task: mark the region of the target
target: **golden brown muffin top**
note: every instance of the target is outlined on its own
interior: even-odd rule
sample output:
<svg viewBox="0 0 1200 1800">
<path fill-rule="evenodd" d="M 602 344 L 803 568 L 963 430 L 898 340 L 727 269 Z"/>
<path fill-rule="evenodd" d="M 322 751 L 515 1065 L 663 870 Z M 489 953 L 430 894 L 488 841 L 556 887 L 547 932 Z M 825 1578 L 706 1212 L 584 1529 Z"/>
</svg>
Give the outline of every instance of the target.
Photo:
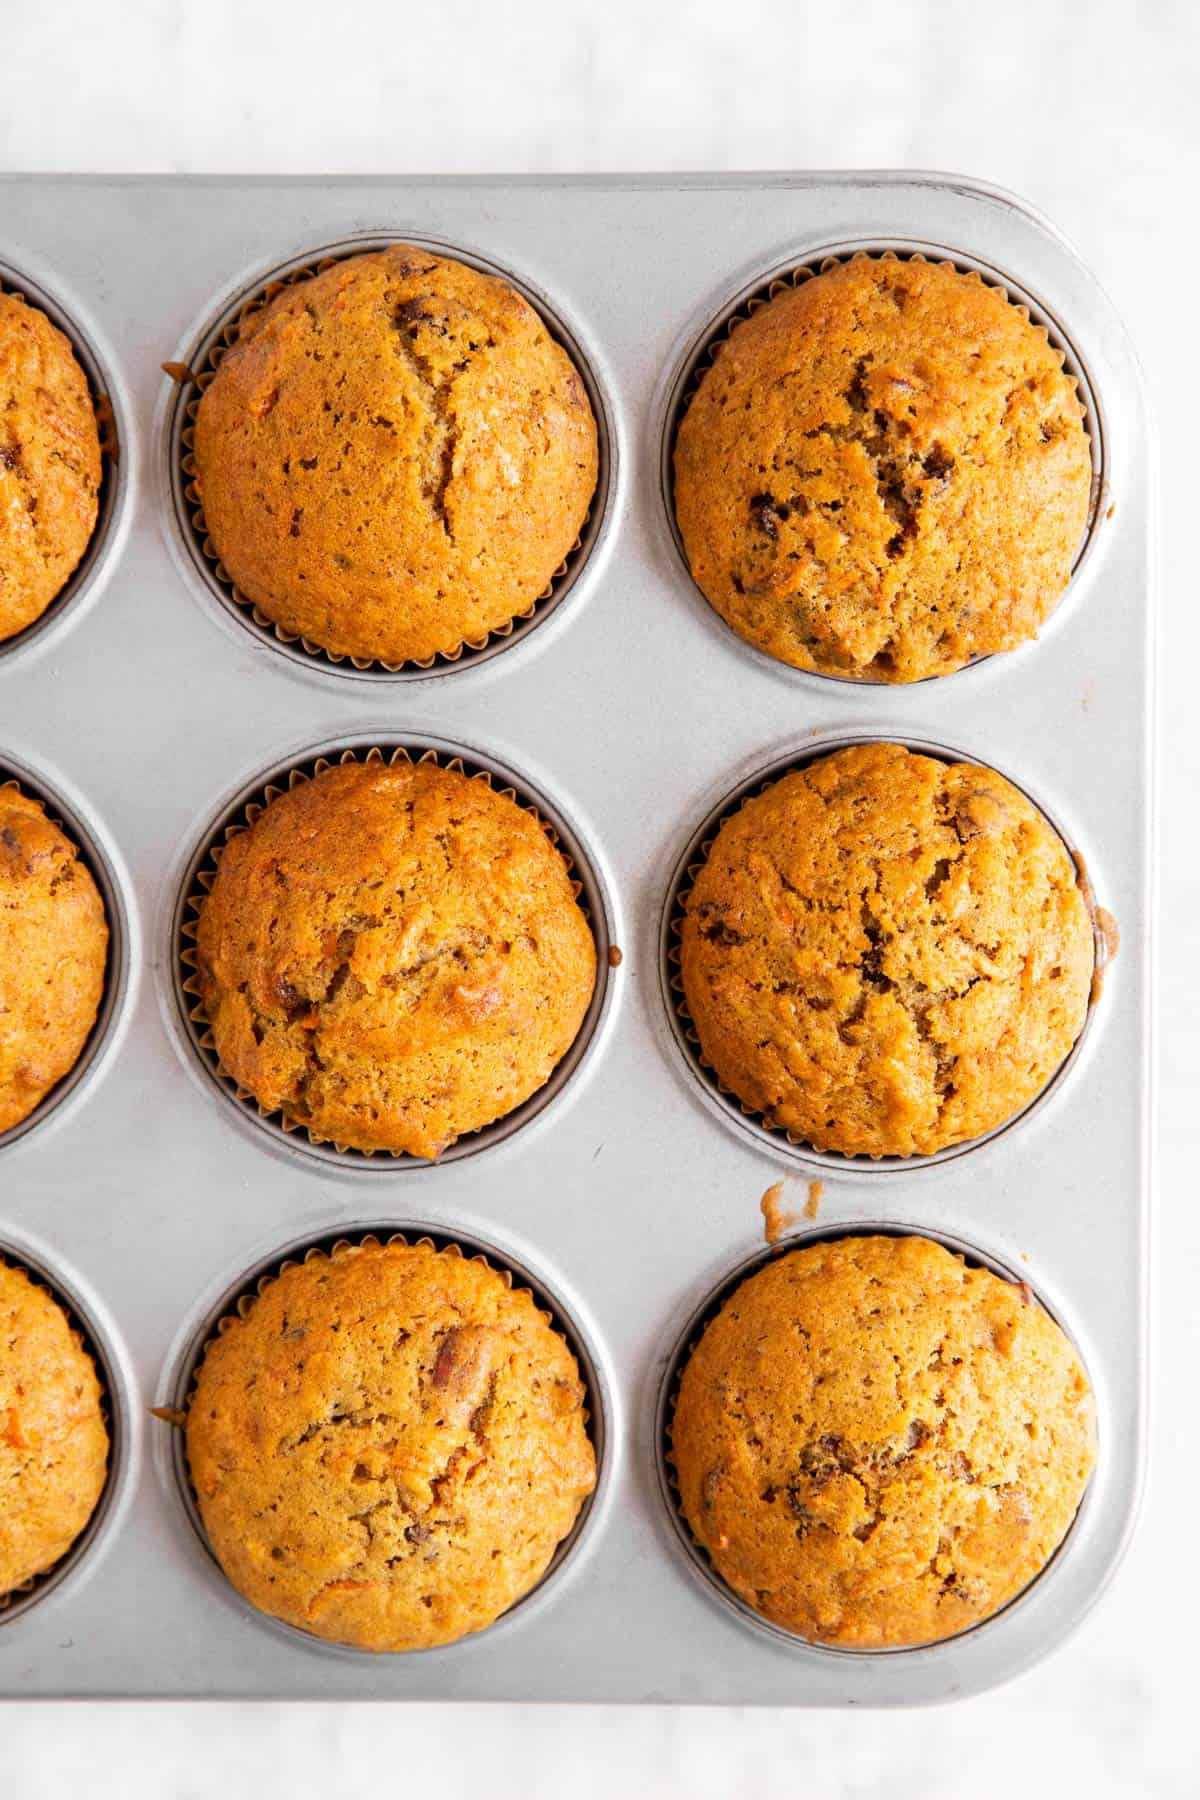
<svg viewBox="0 0 1200 1800">
<path fill-rule="evenodd" d="M 1021 1110 L 1045 1084 L 1072 1047 L 1085 1021 L 1094 956 L 1091 922 L 1071 858 L 1059 837 L 1028 799 L 992 769 L 938 761 L 887 742 L 842 750 L 779 779 L 723 823 L 688 897 L 681 927 L 680 963 L 686 1002 L 705 1057 L 727 1089 L 770 1122 L 820 1149 L 872 1156 L 926 1154 L 987 1132 Z"/>
<path fill-rule="evenodd" d="M 577 1035 L 593 991 L 597 958 L 591 931 L 574 895 L 566 863 L 536 818 L 479 779 L 433 764 L 363 762 L 332 767 L 272 801 L 252 826 L 226 844 L 198 926 L 199 988 L 222 1067 L 261 1103 L 336 1144 L 434 1157 L 451 1142 L 507 1113 L 544 1084 Z"/>
<path fill-rule="evenodd" d="M 79 860 L 77 848 L 46 815 L 42 804 L 11 786 L 0 786 L 0 1133 L 28 1117 L 50 1089 L 73 1068 L 94 1025 L 103 993 L 109 933 L 103 903 L 89 869 Z"/>
<path fill-rule="evenodd" d="M 530 305 L 506 283 L 448 259 L 403 244 L 345 260 L 280 292 L 268 305 L 247 315 L 200 402 L 194 433 L 196 480 L 208 533 L 237 588 L 278 626 L 334 653 L 395 664 L 453 654 L 528 613 L 578 540 L 598 477 L 597 432 L 588 397 L 575 367 Z"/>
<path fill-rule="evenodd" d="M 99 432 L 88 383 L 67 338 L 39 311 L 14 295 L 0 293 L 0 643 L 38 620 L 62 589 L 85 553 L 97 520 L 102 469 Z"/>
<path fill-rule="evenodd" d="M 756 1612 L 804 1638 L 862 1649 L 929 1643 L 985 1619 L 1023 1589 L 1049 1560 L 1073 1521 L 1095 1459 L 1094 1410 L 1086 1376 L 1068 1338 L 1028 1292 L 922 1238 L 852 1237 L 805 1247 L 779 1258 L 741 1284 L 706 1329 L 683 1373 L 673 1425 L 673 1453 L 685 1517 L 719 1574 Z"/>
<path fill-rule="evenodd" d="M 0 1262 L 0 1598 L 56 1565 L 84 1530 L 105 1486 L 109 1440 L 101 1409 L 101 1390 L 93 1363 L 59 1303 L 23 1271 Z"/>
<path fill-rule="evenodd" d="M 225 1572 L 239 1592 L 261 1610 L 319 1636 L 373 1651 L 413 1650 L 448 1643 L 487 1626 L 539 1581 L 595 1483 L 595 1465 L 576 1360 L 527 1291 L 515 1291 L 487 1264 L 423 1244 L 347 1248 L 289 1268 L 207 1349 L 188 1414 L 186 1447 L 203 1521 Z"/>
<path fill-rule="evenodd" d="M 801 669 L 884 682 L 907 682 L 956 670 L 974 657 L 1010 649 L 1035 636 L 1067 585 L 1088 515 L 1092 469 L 1080 400 L 1045 332 L 995 289 L 946 265 L 863 256 L 780 292 L 737 325 L 716 355 L 681 423 L 674 456 L 677 518 L 694 578 L 712 605 L 741 636 L 768 654 Z"/>
</svg>

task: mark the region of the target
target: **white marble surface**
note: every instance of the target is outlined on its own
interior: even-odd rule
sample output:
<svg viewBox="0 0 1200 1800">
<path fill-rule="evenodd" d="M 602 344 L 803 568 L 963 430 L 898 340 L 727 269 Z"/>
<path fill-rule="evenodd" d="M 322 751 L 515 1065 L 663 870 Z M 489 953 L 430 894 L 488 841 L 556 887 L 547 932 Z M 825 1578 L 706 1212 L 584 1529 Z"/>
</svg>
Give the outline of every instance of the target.
<svg viewBox="0 0 1200 1800">
<path fill-rule="evenodd" d="M 1200 1126 L 1193 1027 L 1200 939 L 1200 856 L 1194 848 L 1200 753 L 1188 672 L 1200 656 L 1200 612 L 1182 524 L 1194 514 L 1193 409 L 1199 401 L 1195 354 L 1180 355 L 1181 334 L 1192 333 L 1200 258 L 1193 222 L 1200 167 L 1194 98 L 1200 76 L 1200 15 L 1190 0 L 1017 0 L 989 8 L 940 0 L 849 0 L 818 7 L 795 0 L 700 0 L 657 8 L 642 0 L 492 0 L 315 7 L 231 0 L 184 5 L 165 0 L 6 0 L 0 56 L 0 169 L 455 170 L 920 166 L 957 169 L 995 179 L 1040 203 L 1073 238 L 1115 298 L 1140 342 L 1161 427 L 1168 629 L 1162 906 L 1161 1151 L 1158 1170 L 1154 1454 L 1145 1518 L 1123 1571 L 1076 1639 L 1053 1660 L 1004 1690 L 954 1708 L 904 1715 L 525 1709 L 46 1707 L 2 1712 L 0 1794 L 35 1800 L 86 1791 L 91 1800 L 193 1800 L 255 1792 L 350 1796 L 434 1788 L 447 1800 L 485 1785 L 493 1798 L 602 1795 L 940 1797 L 1029 1795 L 1180 1796 L 1200 1793 L 1200 1759 L 1193 1730 L 1192 1621 L 1200 1580 L 1187 1548 L 1200 1469 L 1193 1370 L 1200 1355 L 1200 1217 L 1189 1172 Z"/>
</svg>

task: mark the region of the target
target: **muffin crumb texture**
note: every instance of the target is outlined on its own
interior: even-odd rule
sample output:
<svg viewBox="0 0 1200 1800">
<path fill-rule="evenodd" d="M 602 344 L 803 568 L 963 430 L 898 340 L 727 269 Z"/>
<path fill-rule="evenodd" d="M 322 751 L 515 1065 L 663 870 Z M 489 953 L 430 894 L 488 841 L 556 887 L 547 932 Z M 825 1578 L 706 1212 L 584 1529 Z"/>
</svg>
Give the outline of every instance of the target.
<svg viewBox="0 0 1200 1800">
<path fill-rule="evenodd" d="M 41 617 L 69 580 L 84 554 L 97 521 L 102 470 L 99 431 L 87 380 L 65 335 L 41 312 L 14 295 L 0 292 L 0 642 L 11 638 Z"/>
<path fill-rule="evenodd" d="M 566 863 L 537 819 L 481 780 L 438 765 L 366 762 L 331 767 L 274 799 L 251 826 L 227 842 L 200 917 L 196 947 L 197 981 L 221 1065 L 260 1105 L 338 1145 L 433 1158 L 457 1138 L 505 1115 L 545 1084 L 577 1035 L 593 992 L 597 959 L 592 934 L 573 892 Z"/>
<path fill-rule="evenodd" d="M 47 816 L 42 805 L 11 785 L 0 787 L 0 1133 L 22 1122 L 77 1062 L 95 1022 L 103 993 L 109 935 L 102 899 L 75 846 Z"/>
<path fill-rule="evenodd" d="M 801 669 L 880 682 L 908 682 L 953 671 L 975 657 L 1013 648 L 1036 635 L 1067 585 L 1089 514 L 1092 468 L 1082 404 L 1046 334 L 1000 292 L 946 265 L 862 256 L 781 291 L 739 323 L 717 351 L 680 424 L 674 455 L 677 518 L 693 577 L 711 604 L 740 635 L 765 653 Z"/>
<path fill-rule="evenodd" d="M 60 1562 L 87 1526 L 103 1490 L 107 1473 L 108 1437 L 102 1413 L 100 1384 L 92 1361 L 58 1302 L 23 1271 L 0 1261 L 0 1599 L 13 1593 Z"/>
<path fill-rule="evenodd" d="M 784 776 L 724 821 L 687 898 L 681 926 L 680 967 L 686 1005 L 704 1056 L 725 1089 L 773 1125 L 822 1150 L 871 1156 L 928 1154 L 991 1131 L 1031 1102 L 1068 1054 L 1086 1018 L 1094 955 L 1092 925 L 1069 852 L 1034 805 L 996 772 L 972 764 L 949 764 L 883 742 L 848 748 Z"/>
<path fill-rule="evenodd" d="M 1095 1460 L 1094 1409 L 1087 1379 L 1068 1338 L 1026 1291 L 920 1238 L 856 1237 L 813 1245 L 781 1257 L 742 1283 L 707 1328 L 684 1369 L 672 1427 L 672 1452 L 685 1519 L 719 1574 L 745 1602 L 769 1620 L 808 1640 L 862 1649 L 915 1646 L 948 1637 L 996 1613 L 1044 1568 L 1070 1527 Z"/>
<path fill-rule="evenodd" d="M 426 1245 L 366 1244 L 289 1266 L 207 1349 L 189 1411 L 186 1449 L 205 1527 L 230 1582 L 256 1607 L 302 1630 L 368 1651 L 403 1651 L 444 1645 L 488 1626 L 539 1581 L 595 1483 L 595 1458 L 586 1429 L 585 1394 L 574 1356 L 526 1291 L 515 1291 L 487 1264 Z"/>
<path fill-rule="evenodd" d="M 237 589 L 280 629 L 338 655 L 396 666 L 456 654 L 529 613 L 579 539 L 598 476 L 598 441 L 594 417 L 580 374 L 529 303 L 506 283 L 449 259 L 403 244 L 347 259 L 286 287 L 264 306 L 247 314 L 199 403 L 194 432 L 195 482 L 208 535 Z"/>
</svg>

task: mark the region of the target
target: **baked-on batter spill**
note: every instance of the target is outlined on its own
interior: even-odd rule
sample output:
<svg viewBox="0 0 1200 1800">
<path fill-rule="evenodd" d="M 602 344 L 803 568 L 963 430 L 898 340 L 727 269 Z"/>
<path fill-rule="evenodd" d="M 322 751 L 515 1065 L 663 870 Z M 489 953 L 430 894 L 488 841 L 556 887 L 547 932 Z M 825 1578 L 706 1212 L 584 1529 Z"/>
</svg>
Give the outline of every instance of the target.
<svg viewBox="0 0 1200 1800">
<path fill-rule="evenodd" d="M 814 1244 L 779 1257 L 742 1283 L 707 1327 L 684 1368 L 672 1425 L 672 1450 L 684 1516 L 728 1586 L 765 1618 L 809 1640 L 865 1649 L 934 1643 L 988 1617 L 1022 1590 L 1044 1567 L 1071 1526 L 1095 1459 L 1094 1411 L 1087 1379 L 1070 1342 L 1046 1312 L 1017 1287 L 921 1238 L 858 1237 Z"/>
<path fill-rule="evenodd" d="M 271 1110 L 338 1145 L 434 1158 L 455 1139 L 502 1117 L 544 1085 L 578 1033 L 593 992 L 597 958 L 591 931 L 574 894 L 566 863 L 537 818 L 480 780 L 433 763 L 365 761 L 333 766 L 280 795 L 224 847 L 197 929 L 195 965 L 221 1068 Z"/>
<path fill-rule="evenodd" d="M 226 1575 L 243 1596 L 266 1613 L 319 1636 L 370 1651 L 405 1651 L 449 1643 L 490 1624 L 539 1581 L 595 1484 L 595 1457 L 586 1429 L 585 1395 L 575 1358 L 530 1296 L 483 1263 L 432 1246 L 367 1243 L 290 1265 L 207 1348 L 189 1410 L 186 1448 L 203 1523 Z"/>
<path fill-rule="evenodd" d="M 47 817 L 42 804 L 11 785 L 0 787 L 0 1133 L 22 1122 L 77 1062 L 95 1023 L 103 995 L 109 935 L 103 902 L 93 877 L 62 830 Z"/>
<path fill-rule="evenodd" d="M 997 291 L 947 265 L 862 256 L 779 292 L 738 323 L 718 349 L 680 424 L 674 455 L 676 513 L 692 574 L 710 603 L 742 637 L 768 654 L 799 668 L 881 682 L 907 682 L 950 672 L 979 656 L 1010 649 L 1035 636 L 1068 584 L 1090 505 L 1092 467 L 1081 402 L 1046 334 Z"/>
<path fill-rule="evenodd" d="M 0 292 L 0 642 L 12 637 L 39 619 L 69 580 L 87 549 L 97 521 L 102 473 L 100 432 L 87 380 L 67 337 L 40 311 L 13 295 Z"/>
<path fill-rule="evenodd" d="M 450 260 L 404 244 L 350 258 L 286 287 L 264 306 L 247 313 L 200 401 L 194 431 L 195 481 L 207 530 L 222 564 L 241 593 L 279 628 L 336 654 L 395 665 L 453 655 L 530 612 L 578 540 L 598 478 L 598 431 L 581 377 L 531 306 L 506 283 Z"/>
<path fill-rule="evenodd" d="M 818 1149 L 871 1156 L 924 1154 L 984 1134 L 1024 1109 L 1067 1056 L 1085 1020 L 1093 963 L 1092 926 L 1068 851 L 1044 818 L 1021 793 L 994 771 L 971 764 L 947 764 L 885 742 L 842 750 L 781 778 L 724 821 L 687 898 L 681 929 L 680 967 L 686 1002 L 704 1056 L 725 1088 L 770 1123 Z"/>
<path fill-rule="evenodd" d="M 105 1487 L 109 1445 L 96 1369 L 61 1305 L 22 1270 L 0 1262 L 0 1599 L 52 1568 L 68 1551 L 86 1527 Z"/>
</svg>

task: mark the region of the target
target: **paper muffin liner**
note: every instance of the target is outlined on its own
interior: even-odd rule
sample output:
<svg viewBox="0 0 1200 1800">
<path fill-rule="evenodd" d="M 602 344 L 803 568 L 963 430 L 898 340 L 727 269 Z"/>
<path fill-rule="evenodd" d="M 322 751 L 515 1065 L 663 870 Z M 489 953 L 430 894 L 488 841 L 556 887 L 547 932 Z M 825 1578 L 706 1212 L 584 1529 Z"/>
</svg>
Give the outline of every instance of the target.
<svg viewBox="0 0 1200 1800">
<path fill-rule="evenodd" d="M 539 1317 L 570 1351 L 585 1392 L 583 1419 L 595 1458 L 596 1478 L 591 1492 L 584 1497 L 570 1531 L 559 1543 L 541 1576 L 486 1628 L 489 1633 L 542 1590 L 562 1566 L 584 1534 L 605 1472 L 608 1430 L 597 1364 L 586 1338 L 563 1303 L 544 1293 L 536 1279 L 493 1248 L 465 1234 L 381 1226 L 372 1229 L 326 1234 L 249 1273 L 219 1305 L 215 1318 L 199 1328 L 185 1348 L 171 1391 L 171 1405 L 151 1408 L 152 1415 L 172 1428 L 171 1463 L 174 1480 L 187 1517 L 206 1554 L 220 1570 L 221 1566 L 204 1524 L 186 1450 L 186 1424 L 206 1355 L 217 1341 L 252 1312 L 257 1301 L 288 1269 L 317 1262 L 333 1261 L 359 1250 L 399 1245 L 478 1263 L 499 1277 L 511 1292 L 530 1295 Z M 324 1650 L 377 1659 L 378 1653 L 324 1638 L 254 1607 L 255 1614 L 276 1629 Z M 416 1652 L 393 1652 L 384 1654 L 409 1655 Z M 454 1649 L 454 1643 L 436 1648 Z"/>
<path fill-rule="evenodd" d="M 698 1031 L 688 1008 L 681 969 L 682 926 L 693 888 L 725 824 L 788 775 L 846 749 L 872 743 L 895 742 L 914 753 L 951 765 L 957 762 L 993 767 L 950 747 L 894 735 L 881 734 L 840 737 L 787 756 L 751 777 L 718 803 L 695 834 L 678 864 L 669 887 L 660 942 L 662 988 L 672 1032 L 691 1074 L 732 1122 L 746 1121 L 764 1134 L 762 1149 L 787 1155 L 784 1144 L 799 1154 L 793 1159 L 832 1172 L 878 1175 L 910 1173 L 956 1160 L 988 1145 L 1026 1121 L 1056 1091 L 1076 1061 L 1101 998 L 1104 972 L 1115 954 L 1116 923 L 1098 904 L 1084 865 L 1057 822 L 1020 783 L 1000 769 L 994 769 L 1034 807 L 1062 845 L 1071 863 L 1092 924 L 1093 972 L 1087 1012 L 1077 1037 L 1039 1090 L 1015 1113 L 979 1137 L 962 1140 L 925 1155 L 871 1155 L 820 1149 L 745 1102 L 722 1082 L 703 1050 Z"/>
<path fill-rule="evenodd" d="M 87 1521 L 67 1551 L 50 1566 L 6 1592 L 0 1590 L 0 1627 L 22 1615 L 56 1587 L 83 1559 L 95 1537 L 115 1487 L 119 1424 L 116 1411 L 115 1392 L 104 1351 L 76 1308 L 45 1270 L 32 1264 L 26 1254 L 10 1251 L 0 1240 L 0 1264 L 27 1277 L 34 1286 L 46 1292 L 66 1316 L 73 1341 L 87 1355 L 98 1379 L 100 1412 L 108 1438 L 104 1484 Z"/>
<path fill-rule="evenodd" d="M 1083 408 L 1081 421 L 1091 454 L 1092 478 L 1087 519 L 1073 559 L 1070 578 L 1043 624 L 1047 624 L 1064 602 L 1092 548 L 1099 519 L 1106 472 L 1101 414 L 1087 368 L 1061 325 L 1011 277 L 956 252 L 948 254 L 936 246 L 896 246 L 885 244 L 835 248 L 766 278 L 709 328 L 690 354 L 668 410 L 662 450 L 662 484 L 669 528 L 686 575 L 708 606 L 712 606 L 693 577 L 677 519 L 674 495 L 674 449 L 683 418 L 725 343 L 747 319 L 780 294 L 844 264 L 861 260 L 927 263 L 952 270 L 1001 295 L 1051 348 Z M 796 672 L 823 680 L 860 687 L 895 687 L 868 676 L 834 673 L 816 668 Z M 910 687 L 947 679 L 963 670 L 957 669 L 901 684 Z M 996 652 L 972 657 L 962 668 L 976 667 Z M 759 651 L 776 666 L 792 666 Z"/>
<path fill-rule="evenodd" d="M 95 348 L 64 306 L 31 280 L 0 261 L 0 292 L 39 310 L 66 337 L 87 382 L 99 433 L 101 468 L 96 520 L 83 554 L 57 594 L 39 616 L 8 639 L 0 639 L 0 660 L 19 650 L 58 622 L 98 571 L 113 538 L 118 512 L 118 473 L 120 462 L 120 441 L 117 419 L 109 390 L 111 386 Z"/>
<path fill-rule="evenodd" d="M 841 1645 L 807 1638 L 769 1619 L 741 1597 L 719 1572 L 709 1550 L 695 1535 L 685 1512 L 674 1458 L 673 1428 L 683 1375 L 708 1328 L 739 1288 L 764 1268 L 800 1249 L 848 1238 L 887 1236 L 901 1239 L 919 1237 L 940 1245 L 972 1268 L 984 1269 L 1022 1291 L 1026 1303 L 1039 1306 L 1065 1335 L 1079 1361 L 1095 1403 L 1095 1387 L 1079 1343 L 1037 1287 L 1005 1263 L 970 1242 L 924 1225 L 867 1219 L 838 1224 L 804 1225 L 759 1250 L 726 1272 L 708 1292 L 673 1345 L 660 1383 L 656 1413 L 655 1450 L 659 1489 L 676 1537 L 696 1572 L 731 1613 L 752 1628 L 796 1650 L 849 1659 L 907 1656 L 955 1647 L 966 1637 L 990 1628 L 1031 1595 L 1066 1552 L 1087 1506 L 1096 1471 L 1094 1467 L 1066 1532 L 1040 1570 L 994 1612 L 938 1640 L 910 1645 L 864 1647 Z"/>
<path fill-rule="evenodd" d="M 507 1137 L 551 1102 L 572 1076 L 596 1032 L 613 973 L 602 889 L 582 844 L 566 847 L 559 829 L 507 771 L 467 752 L 453 754 L 411 743 L 349 747 L 297 760 L 218 821 L 187 878 L 175 937 L 177 995 L 188 1037 L 211 1078 L 252 1118 L 285 1141 L 298 1138 L 336 1162 L 360 1170 L 367 1166 L 426 1169 L 463 1158 Z M 588 924 L 596 947 L 596 977 L 591 1001 L 574 1040 L 544 1084 L 512 1110 L 472 1132 L 463 1133 L 435 1159 L 420 1158 L 405 1152 L 359 1149 L 325 1137 L 276 1108 L 266 1108 L 222 1066 L 203 1004 L 195 945 L 200 917 L 226 844 L 251 826 L 276 798 L 334 766 L 358 762 L 365 764 L 429 764 L 480 782 L 533 817 L 564 861 L 574 896 Z"/>
<path fill-rule="evenodd" d="M 55 793 L 11 772 L 0 753 L 0 796 L 9 789 L 40 805 L 51 823 L 63 832 L 94 881 L 102 903 L 108 931 L 104 983 L 96 1016 L 75 1062 L 26 1117 L 0 1134 L 0 1151 L 50 1116 L 59 1104 L 89 1080 L 119 1010 L 125 943 L 125 922 L 112 879 L 102 865 L 83 821 L 68 815 Z"/>
<path fill-rule="evenodd" d="M 160 366 L 185 391 L 170 451 L 176 466 L 174 488 L 179 525 L 199 553 L 193 560 L 217 598 L 254 626 L 263 637 L 311 668 L 351 669 L 361 675 L 394 678 L 470 666 L 522 636 L 556 609 L 583 570 L 607 512 L 610 460 L 605 412 L 596 379 L 584 351 L 516 278 L 453 249 L 412 238 L 351 241 L 285 270 L 263 283 L 226 318 L 209 327 L 207 341 L 193 364 L 170 362 Z M 241 591 L 222 562 L 208 530 L 195 478 L 194 429 L 201 396 L 216 374 L 223 356 L 238 340 L 243 323 L 287 289 L 345 261 L 390 247 L 399 240 L 460 261 L 505 281 L 535 309 L 553 339 L 565 350 L 585 387 L 596 424 L 598 443 L 597 484 L 576 540 L 539 595 L 502 624 L 476 638 L 464 638 L 456 648 L 394 663 L 377 658 L 360 658 L 334 651 L 275 622 Z"/>
</svg>

